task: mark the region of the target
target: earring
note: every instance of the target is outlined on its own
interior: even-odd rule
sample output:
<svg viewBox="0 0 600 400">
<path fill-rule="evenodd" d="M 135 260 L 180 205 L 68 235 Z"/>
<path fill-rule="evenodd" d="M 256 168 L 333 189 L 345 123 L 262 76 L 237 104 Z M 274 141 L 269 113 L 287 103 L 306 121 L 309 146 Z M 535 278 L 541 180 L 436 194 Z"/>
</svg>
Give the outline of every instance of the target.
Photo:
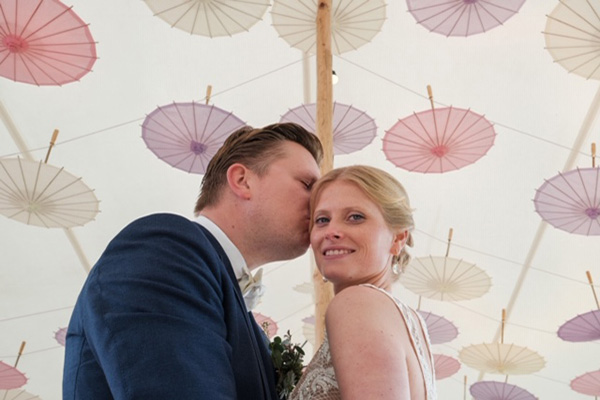
<svg viewBox="0 0 600 400">
<path fill-rule="evenodd" d="M 399 256 L 398 255 L 394 255 L 392 258 L 392 271 L 394 275 L 399 276 L 400 274 L 399 260 Z"/>
<path fill-rule="evenodd" d="M 322 279 L 324 283 L 328 282 L 327 278 L 324 276 L 322 276 Z"/>
</svg>

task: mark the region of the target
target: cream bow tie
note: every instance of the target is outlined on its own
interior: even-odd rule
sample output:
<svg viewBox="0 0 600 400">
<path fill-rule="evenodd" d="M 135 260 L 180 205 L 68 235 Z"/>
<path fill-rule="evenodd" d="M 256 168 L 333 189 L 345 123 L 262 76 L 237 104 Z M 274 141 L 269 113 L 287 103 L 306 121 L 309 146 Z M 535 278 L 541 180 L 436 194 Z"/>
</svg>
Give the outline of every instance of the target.
<svg viewBox="0 0 600 400">
<path fill-rule="evenodd" d="M 244 267 L 242 277 L 237 280 L 239 284 L 242 292 L 247 309 L 250 311 L 257 305 L 259 304 L 261 296 L 264 294 L 266 288 L 262 283 L 262 269 L 259 269 L 254 276 L 250 272 L 247 268 Z"/>
</svg>

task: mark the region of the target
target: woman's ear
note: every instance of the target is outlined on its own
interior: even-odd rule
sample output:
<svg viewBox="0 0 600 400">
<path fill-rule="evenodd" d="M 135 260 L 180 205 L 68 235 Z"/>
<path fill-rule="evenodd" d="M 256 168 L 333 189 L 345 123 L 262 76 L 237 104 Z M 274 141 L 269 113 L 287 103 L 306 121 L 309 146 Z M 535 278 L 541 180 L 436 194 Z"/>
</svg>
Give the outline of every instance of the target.
<svg viewBox="0 0 600 400">
<path fill-rule="evenodd" d="M 390 252 L 394 255 L 399 255 L 406 242 L 408 238 L 409 232 L 406 230 L 402 231 L 402 232 L 395 234 L 394 238 Z"/>
<path fill-rule="evenodd" d="M 231 165 L 227 170 L 227 181 L 228 185 L 233 193 L 238 197 L 244 200 L 248 200 L 251 198 L 251 194 L 249 182 L 251 171 L 247 167 L 240 163 L 236 163 Z"/>
</svg>

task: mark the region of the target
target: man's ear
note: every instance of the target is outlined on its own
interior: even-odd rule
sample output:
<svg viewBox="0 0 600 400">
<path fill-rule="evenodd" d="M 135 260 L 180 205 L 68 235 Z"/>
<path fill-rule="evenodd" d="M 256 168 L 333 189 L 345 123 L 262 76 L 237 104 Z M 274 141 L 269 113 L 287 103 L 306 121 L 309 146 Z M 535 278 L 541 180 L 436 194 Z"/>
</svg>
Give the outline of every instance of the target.
<svg viewBox="0 0 600 400">
<path fill-rule="evenodd" d="M 390 252 L 394 255 L 399 255 L 406 242 L 408 238 L 408 230 L 405 230 L 396 234 L 395 234 L 394 238 Z"/>
<path fill-rule="evenodd" d="M 247 167 L 239 163 L 237 163 L 230 166 L 227 170 L 227 179 L 228 185 L 233 193 L 238 197 L 244 200 L 248 200 L 251 198 L 250 183 L 249 185 L 250 176 L 252 173 Z"/>
</svg>

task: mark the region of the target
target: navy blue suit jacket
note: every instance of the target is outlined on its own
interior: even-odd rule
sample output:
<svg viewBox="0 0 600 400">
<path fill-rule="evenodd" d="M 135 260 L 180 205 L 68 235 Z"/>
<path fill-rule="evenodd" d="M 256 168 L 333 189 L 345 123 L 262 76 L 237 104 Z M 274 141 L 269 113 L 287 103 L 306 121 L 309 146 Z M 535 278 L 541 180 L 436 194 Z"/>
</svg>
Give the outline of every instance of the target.
<svg viewBox="0 0 600 400">
<path fill-rule="evenodd" d="M 67 332 L 63 387 L 63 400 L 154 399 L 205 399 L 276 400 L 274 371 L 263 335 L 251 314 L 247 312 L 240 289 L 228 259 L 215 238 L 203 227 L 182 217 L 168 214 L 158 214 L 139 219 L 122 230 L 110 243 L 88 276 L 75 306 Z"/>
</svg>

